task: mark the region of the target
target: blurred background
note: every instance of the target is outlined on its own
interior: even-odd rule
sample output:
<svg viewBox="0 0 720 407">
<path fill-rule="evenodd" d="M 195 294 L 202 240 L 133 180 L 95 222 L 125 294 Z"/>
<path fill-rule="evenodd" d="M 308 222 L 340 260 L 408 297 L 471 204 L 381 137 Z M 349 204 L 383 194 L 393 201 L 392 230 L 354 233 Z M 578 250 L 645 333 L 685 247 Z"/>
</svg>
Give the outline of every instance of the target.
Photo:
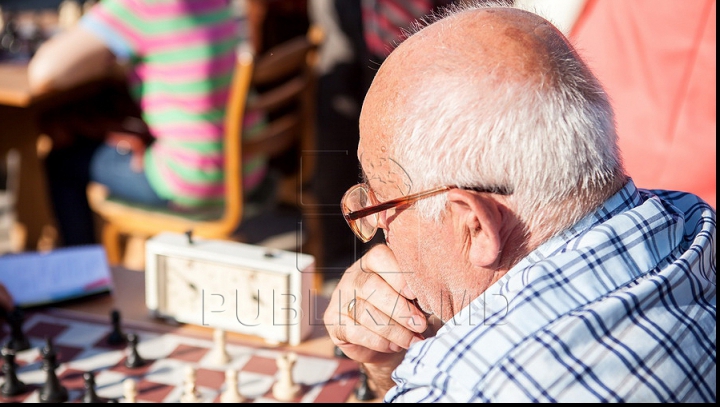
<svg viewBox="0 0 720 407">
<path fill-rule="evenodd" d="M 355 151 L 358 140 L 357 124 L 362 100 L 376 70 L 415 19 L 450 5 L 453 1 L 331 0 L 234 0 L 230 2 L 234 16 L 244 28 L 257 61 L 293 39 L 304 38 L 311 47 L 302 56 L 310 72 L 301 110 L 303 131 L 286 150 L 268 155 L 269 189 L 259 200 L 243 195 L 244 213 L 224 238 L 306 252 L 317 257 L 319 272 L 330 282 L 370 246 L 383 240 L 381 236 L 364 246 L 355 239 L 340 214 L 339 203 L 343 193 L 360 179 Z M 605 86 L 615 107 L 622 154 L 628 171 L 640 187 L 684 190 L 696 193 L 715 207 L 716 93 L 716 1 L 710 0 L 679 2 L 672 0 L 637 0 L 630 2 L 603 0 L 521 0 L 516 5 L 543 14 L 569 37 Z M 50 250 L 66 245 L 49 195 L 44 161 L 53 149 L 53 139 L 42 131 L 38 119 L 48 111 L 77 100 L 77 90 L 47 95 L 30 93 L 26 68 L 40 46 L 51 38 L 75 26 L 97 2 L 64 0 L 0 0 L 0 157 L 2 164 L 0 188 L 0 253 Z M 114 262 L 142 271 L 142 244 L 125 235 L 121 242 L 122 253 L 110 253 Z M 109 218 L 93 207 L 97 243 L 103 242 L 103 226 Z M 259 91 L 275 86 L 253 82 Z M 267 64 L 266 71 L 282 69 Z M 262 74 L 257 68 L 252 81 Z"/>
</svg>

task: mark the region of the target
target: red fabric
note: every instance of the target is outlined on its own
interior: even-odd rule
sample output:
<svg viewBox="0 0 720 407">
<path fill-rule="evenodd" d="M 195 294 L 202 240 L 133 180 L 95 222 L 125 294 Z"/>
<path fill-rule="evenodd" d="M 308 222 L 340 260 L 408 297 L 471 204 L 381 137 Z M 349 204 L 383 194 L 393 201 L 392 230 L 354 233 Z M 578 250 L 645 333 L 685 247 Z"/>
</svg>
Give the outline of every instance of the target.
<svg viewBox="0 0 720 407">
<path fill-rule="evenodd" d="M 388 56 L 392 50 L 404 37 L 403 30 L 409 29 L 415 21 L 429 14 L 437 7 L 443 6 L 450 1 L 415 0 L 362 0 L 362 15 L 365 41 L 369 51 L 374 55 L 384 58 Z"/>
<path fill-rule="evenodd" d="M 629 1 L 589 0 L 573 28 L 570 37 L 605 87 L 612 101 L 615 110 L 621 148 L 626 168 L 639 187 L 689 191 L 699 195 L 715 208 L 716 200 L 716 0 L 679 1 L 675 0 L 637 0 Z"/>
</svg>

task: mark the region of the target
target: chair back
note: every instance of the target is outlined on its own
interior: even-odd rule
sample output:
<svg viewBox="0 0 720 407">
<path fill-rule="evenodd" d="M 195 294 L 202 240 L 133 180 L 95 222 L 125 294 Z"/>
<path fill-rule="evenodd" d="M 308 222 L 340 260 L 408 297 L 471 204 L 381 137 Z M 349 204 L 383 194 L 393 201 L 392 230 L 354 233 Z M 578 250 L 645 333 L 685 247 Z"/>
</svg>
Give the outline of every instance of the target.
<svg viewBox="0 0 720 407">
<path fill-rule="evenodd" d="M 302 168 L 297 168 L 303 182 L 307 184 L 312 176 L 314 163 L 302 153 L 314 150 L 315 145 L 314 122 L 314 74 L 311 61 L 318 46 L 306 36 L 297 36 L 270 49 L 258 57 L 255 62 L 252 85 L 257 94 L 248 100 L 248 109 L 257 109 L 265 113 L 269 120 L 267 127 L 251 139 L 243 139 L 243 154 L 263 154 L 269 157 L 284 156 L 292 148 L 298 155 L 297 159 L 304 158 Z"/>
<path fill-rule="evenodd" d="M 220 221 L 226 234 L 230 234 L 239 224 L 243 215 L 242 163 L 243 146 L 242 142 L 243 128 L 243 119 L 246 109 L 247 101 L 253 75 L 254 63 L 254 57 L 249 47 L 240 46 L 238 50 L 235 70 L 233 75 L 228 103 L 226 109 L 224 123 L 224 175 L 225 197 L 224 213 Z"/>
</svg>

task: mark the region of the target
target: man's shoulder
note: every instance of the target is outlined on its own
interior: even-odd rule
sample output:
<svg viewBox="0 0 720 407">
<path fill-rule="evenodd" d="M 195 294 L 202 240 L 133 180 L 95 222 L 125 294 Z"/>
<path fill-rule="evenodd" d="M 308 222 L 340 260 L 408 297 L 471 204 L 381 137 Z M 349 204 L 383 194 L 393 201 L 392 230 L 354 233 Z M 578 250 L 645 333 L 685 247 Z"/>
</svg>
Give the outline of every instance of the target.
<svg viewBox="0 0 720 407">
<path fill-rule="evenodd" d="M 619 199 L 633 204 L 609 205 L 583 228 L 533 255 L 445 325 L 438 335 L 414 346 L 396 373 L 400 384 L 393 395 L 449 398 L 448 393 L 467 401 L 651 401 L 712 400 L 715 396 L 715 299 L 714 210 L 693 195 L 676 192 L 635 190 L 632 199 Z"/>
</svg>

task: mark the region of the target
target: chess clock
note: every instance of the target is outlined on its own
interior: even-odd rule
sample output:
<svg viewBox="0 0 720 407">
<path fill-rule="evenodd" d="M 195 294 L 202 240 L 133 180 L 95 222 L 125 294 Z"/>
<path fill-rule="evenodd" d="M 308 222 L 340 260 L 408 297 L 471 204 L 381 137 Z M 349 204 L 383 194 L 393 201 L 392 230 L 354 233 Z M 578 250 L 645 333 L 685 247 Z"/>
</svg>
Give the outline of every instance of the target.
<svg viewBox="0 0 720 407">
<path fill-rule="evenodd" d="M 157 317 L 172 319 L 178 322 L 210 327 L 260 337 L 271 343 L 286 343 L 296 346 L 311 333 L 311 313 L 322 312 L 313 309 L 314 298 L 312 288 L 315 259 L 312 255 L 272 249 L 237 242 L 195 238 L 189 234 L 161 233 L 146 242 L 146 304 L 151 314 Z"/>
</svg>

